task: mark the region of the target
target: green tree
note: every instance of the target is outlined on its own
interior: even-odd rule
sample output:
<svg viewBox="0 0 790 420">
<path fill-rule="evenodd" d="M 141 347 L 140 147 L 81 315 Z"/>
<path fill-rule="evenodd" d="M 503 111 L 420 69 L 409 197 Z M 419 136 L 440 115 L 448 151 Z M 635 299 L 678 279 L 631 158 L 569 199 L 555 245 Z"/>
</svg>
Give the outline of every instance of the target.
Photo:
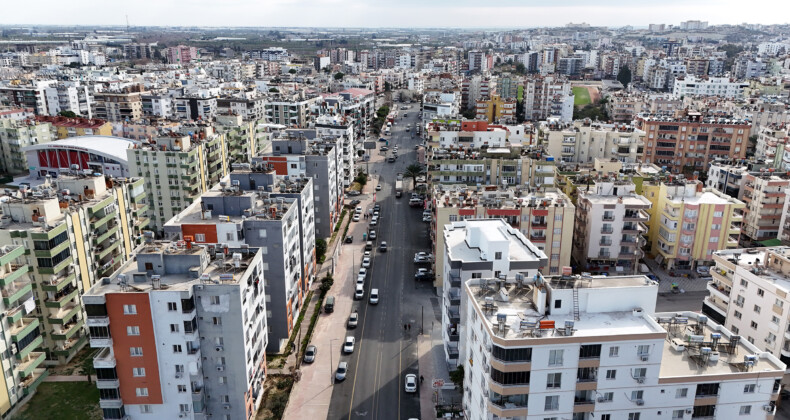
<svg viewBox="0 0 790 420">
<path fill-rule="evenodd" d="M 523 74 L 522 75 L 526 73 L 526 68 L 523 63 L 519 62 L 517 63 L 516 64 L 515 69 L 516 73 L 521 74 Z"/>
<path fill-rule="evenodd" d="M 277 93 L 280 91 L 276 88 L 273 87 L 269 89 L 269 92 L 276 93 Z"/>
<path fill-rule="evenodd" d="M 345 73 L 339 72 L 335 74 L 334 77 L 335 80 L 339 80 L 343 79 Z"/>
<path fill-rule="evenodd" d="M 288 72 L 291 74 L 295 74 L 297 73 L 296 69 L 290 69 Z"/>
<path fill-rule="evenodd" d="M 629 67 L 625 66 L 621 67 L 616 78 L 620 83 L 622 83 L 624 87 L 627 87 L 629 83 L 630 84 L 632 77 L 631 71 Z"/>
<path fill-rule="evenodd" d="M 456 370 L 449 373 L 450 378 L 456 387 L 456 389 L 463 389 L 464 374 L 465 375 L 464 369 L 464 365 L 459 365 Z"/>
<path fill-rule="evenodd" d="M 476 117 L 476 110 L 474 109 L 467 109 L 462 112 L 462 116 L 467 119 L 475 119 Z"/>
<path fill-rule="evenodd" d="M 392 86 L 391 85 L 390 83 L 385 81 L 384 88 L 384 90 L 388 92 L 391 91 Z"/>
<path fill-rule="evenodd" d="M 68 110 L 66 111 L 62 111 L 57 115 L 63 116 L 69 118 L 75 118 L 79 116 L 72 111 Z"/>
<path fill-rule="evenodd" d="M 326 252 L 327 250 L 327 243 L 325 239 L 317 237 L 315 245 L 317 261 L 322 262 L 324 261 Z"/>
<path fill-rule="evenodd" d="M 413 163 L 408 166 L 405 170 L 404 174 L 403 174 L 405 178 L 411 178 L 414 186 L 416 183 L 416 177 L 422 175 L 425 171 L 422 165 L 417 163 Z"/>
</svg>

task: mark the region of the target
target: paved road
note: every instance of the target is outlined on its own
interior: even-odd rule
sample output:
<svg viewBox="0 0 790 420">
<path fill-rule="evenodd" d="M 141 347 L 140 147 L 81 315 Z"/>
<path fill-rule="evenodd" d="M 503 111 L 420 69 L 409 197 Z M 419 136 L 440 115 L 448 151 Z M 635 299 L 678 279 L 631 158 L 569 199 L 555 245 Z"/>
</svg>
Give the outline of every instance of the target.
<svg viewBox="0 0 790 420">
<path fill-rule="evenodd" d="M 341 360 L 349 362 L 349 376 L 344 382 L 335 384 L 327 418 L 332 420 L 375 419 L 407 419 L 420 417 L 420 405 L 418 395 L 404 393 L 404 376 L 409 373 L 419 374 L 417 366 L 417 336 L 422 315 L 413 302 L 418 295 L 425 296 L 432 292 L 430 288 L 416 288 L 413 278 L 414 268 L 412 261 L 414 253 L 428 248 L 427 225 L 421 221 L 421 210 L 408 207 L 408 196 L 394 198 L 394 181 L 397 172 L 403 172 L 406 166 L 416 161 L 415 145 L 419 141 L 404 129 L 411 122 L 413 131 L 418 111 L 418 104 L 411 104 L 407 119 L 398 119 L 389 146 L 398 145 L 400 158 L 393 164 L 376 159 L 370 163 L 370 170 L 384 187 L 376 194 L 376 201 L 382 205 L 382 219 L 377 229 L 377 244 L 384 240 L 391 246 L 386 253 L 375 252 L 373 266 L 368 275 L 366 293 L 372 288 L 379 288 L 380 300 L 379 305 L 369 305 L 367 299 L 355 302 L 354 306 L 360 313 L 359 328 L 348 333 L 356 337 L 357 343 L 354 354 L 340 355 L 340 342 L 334 350 Z M 411 330 L 403 330 L 406 323 L 412 323 Z M 426 309 L 433 320 L 433 308 Z M 369 222 L 363 218 L 359 223 Z M 357 261 L 354 271 L 360 266 Z"/>
<path fill-rule="evenodd" d="M 659 293 L 657 298 L 656 309 L 657 312 L 692 311 L 701 312 L 704 298 L 708 295 L 708 291 L 693 291 L 689 292 L 676 294 L 670 293 Z"/>
</svg>

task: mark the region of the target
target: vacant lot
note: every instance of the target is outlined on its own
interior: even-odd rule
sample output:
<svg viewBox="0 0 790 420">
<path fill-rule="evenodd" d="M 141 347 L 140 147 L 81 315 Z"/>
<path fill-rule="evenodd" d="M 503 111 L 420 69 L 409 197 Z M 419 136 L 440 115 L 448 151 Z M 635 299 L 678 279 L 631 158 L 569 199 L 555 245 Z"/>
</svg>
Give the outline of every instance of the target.
<svg viewBox="0 0 790 420">
<path fill-rule="evenodd" d="M 586 105 L 590 103 L 591 99 L 587 87 L 582 86 L 572 87 L 572 89 L 574 96 L 574 105 L 578 107 Z"/>
<path fill-rule="evenodd" d="M 16 415 L 12 416 L 12 420 L 35 420 L 53 418 L 61 420 L 102 420 L 102 412 L 99 406 L 99 392 L 95 383 L 81 382 L 44 382 L 38 387 L 35 395 Z"/>
</svg>

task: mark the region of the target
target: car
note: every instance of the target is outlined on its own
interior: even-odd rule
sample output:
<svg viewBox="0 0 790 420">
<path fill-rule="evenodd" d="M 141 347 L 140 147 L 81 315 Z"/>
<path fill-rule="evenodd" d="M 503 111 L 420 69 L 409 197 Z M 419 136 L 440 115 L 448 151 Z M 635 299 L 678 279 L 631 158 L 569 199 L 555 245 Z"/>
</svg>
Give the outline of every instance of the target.
<svg viewBox="0 0 790 420">
<path fill-rule="evenodd" d="M 405 383 L 404 388 L 405 392 L 410 393 L 415 393 L 417 390 L 417 378 L 415 374 L 407 374 L 405 377 Z"/>
<path fill-rule="evenodd" d="M 355 210 L 355 214 L 361 214 L 363 209 L 362 208 L 361 206 L 356 206 Z"/>
<path fill-rule="evenodd" d="M 354 190 L 350 190 L 352 191 L 348 191 L 347 194 L 349 196 L 358 196 L 362 193 L 360 191 Z"/>
<path fill-rule="evenodd" d="M 379 249 L 380 252 L 386 252 L 387 250 L 387 243 L 386 241 L 382 241 L 380 244 Z"/>
<path fill-rule="evenodd" d="M 347 327 L 350 329 L 356 328 L 358 326 L 358 322 L 359 316 L 358 312 L 355 309 L 355 311 L 351 313 L 348 319 L 347 323 Z"/>
<path fill-rule="evenodd" d="M 415 254 L 414 261 L 416 263 L 426 262 L 430 262 L 433 261 L 433 255 L 429 253 L 425 252 L 419 252 Z"/>
<path fill-rule="evenodd" d="M 650 279 L 657 282 L 660 282 L 660 279 L 656 275 L 650 274 L 645 275 Z"/>
<path fill-rule="evenodd" d="M 382 188 L 381 184 L 377 184 L 379 185 L 376 185 L 375 190 L 377 191 L 381 191 L 382 189 Z"/>
<path fill-rule="evenodd" d="M 367 268 L 363 267 L 362 266 L 359 270 L 358 275 L 361 276 L 366 276 L 367 272 Z"/>
<path fill-rule="evenodd" d="M 353 199 L 348 205 L 349 207 L 353 207 L 358 206 L 361 202 L 361 200 L 357 199 Z"/>
<path fill-rule="evenodd" d="M 355 344 L 355 338 L 352 336 L 347 336 L 344 342 L 343 347 L 342 349 L 344 353 L 348 354 L 353 353 Z"/>
<path fill-rule="evenodd" d="M 371 259 L 367 257 L 364 257 L 362 260 L 362 267 L 369 268 L 371 264 Z"/>
<path fill-rule="evenodd" d="M 430 222 L 432 221 L 432 217 L 430 216 L 423 216 L 422 221 L 425 222 Z"/>
<path fill-rule="evenodd" d="M 377 235 L 376 236 L 376 232 L 375 230 L 371 230 L 369 234 L 369 238 L 372 239 L 376 239 Z"/>
<path fill-rule="evenodd" d="M 348 367 L 348 363 L 346 362 L 340 362 L 338 365 L 335 376 L 335 380 L 337 381 L 341 381 L 345 380 L 347 373 Z"/>
<path fill-rule="evenodd" d="M 366 277 L 362 275 L 358 275 L 357 279 L 356 280 L 356 284 L 357 286 L 361 285 L 364 286 L 365 281 Z"/>
<path fill-rule="evenodd" d="M 378 304 L 379 300 L 379 296 L 378 289 L 371 289 L 371 292 L 369 296 L 369 303 L 374 305 Z"/>
<path fill-rule="evenodd" d="M 303 361 L 306 363 L 310 363 L 314 362 L 317 354 L 317 347 L 314 345 L 309 345 L 306 349 L 304 354 Z"/>
<path fill-rule="evenodd" d="M 418 268 L 415 275 L 416 275 L 422 274 L 430 272 L 430 270 L 426 268 Z"/>
<path fill-rule="evenodd" d="M 372 218 L 369 224 L 372 227 L 377 226 L 378 222 L 378 219 L 376 218 Z M 372 239 L 375 239 L 375 237 L 372 237 Z"/>
<path fill-rule="evenodd" d="M 355 300 L 359 300 L 363 298 L 364 298 L 364 286 L 358 283 L 355 290 L 354 297 Z"/>
<path fill-rule="evenodd" d="M 379 211 L 374 211 L 373 216 L 376 220 L 380 220 L 379 219 L 380 216 Z"/>
<path fill-rule="evenodd" d="M 353 236 L 349 236 L 351 235 L 347 236 L 346 236 L 344 240 L 345 243 L 352 243 L 353 241 Z"/>
<path fill-rule="evenodd" d="M 417 176 L 416 178 L 416 182 L 426 182 L 426 180 L 425 176 Z"/>
<path fill-rule="evenodd" d="M 380 204 L 376 204 L 374 205 L 372 210 L 375 212 L 379 212 L 381 211 L 381 207 Z"/>
<path fill-rule="evenodd" d="M 364 249 L 368 251 L 372 250 L 373 248 L 373 242 L 371 241 L 367 241 Z"/>
<path fill-rule="evenodd" d="M 709 275 L 710 271 L 710 266 L 698 266 L 696 269 L 697 274 L 702 275 L 700 276 L 705 276 Z"/>
<path fill-rule="evenodd" d="M 370 251 L 364 251 L 363 254 L 363 258 L 366 257 L 370 258 L 371 256 L 372 258 L 372 255 Z"/>
<path fill-rule="evenodd" d="M 355 213 L 352 219 L 354 222 L 358 222 L 360 219 L 360 215 L 357 213 L 356 215 Z"/>
<path fill-rule="evenodd" d="M 387 151 L 390 149 L 386 146 L 382 146 L 381 148 L 380 146 L 380 151 Z"/>
</svg>

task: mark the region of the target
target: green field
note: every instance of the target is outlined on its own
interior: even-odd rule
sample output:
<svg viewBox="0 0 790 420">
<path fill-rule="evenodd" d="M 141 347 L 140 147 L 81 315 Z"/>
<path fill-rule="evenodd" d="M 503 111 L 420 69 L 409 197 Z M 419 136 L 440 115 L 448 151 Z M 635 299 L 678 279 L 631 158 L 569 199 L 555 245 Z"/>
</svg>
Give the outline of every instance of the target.
<svg viewBox="0 0 790 420">
<path fill-rule="evenodd" d="M 52 418 L 63 420 L 101 420 L 102 412 L 99 406 L 99 391 L 94 383 L 85 382 L 46 382 L 41 384 L 33 397 L 16 415 L 12 416 L 12 420 L 34 420 Z"/>
<path fill-rule="evenodd" d="M 574 106 L 583 106 L 591 103 L 591 100 L 588 89 L 584 87 L 572 87 L 572 91 L 574 95 Z"/>
</svg>

